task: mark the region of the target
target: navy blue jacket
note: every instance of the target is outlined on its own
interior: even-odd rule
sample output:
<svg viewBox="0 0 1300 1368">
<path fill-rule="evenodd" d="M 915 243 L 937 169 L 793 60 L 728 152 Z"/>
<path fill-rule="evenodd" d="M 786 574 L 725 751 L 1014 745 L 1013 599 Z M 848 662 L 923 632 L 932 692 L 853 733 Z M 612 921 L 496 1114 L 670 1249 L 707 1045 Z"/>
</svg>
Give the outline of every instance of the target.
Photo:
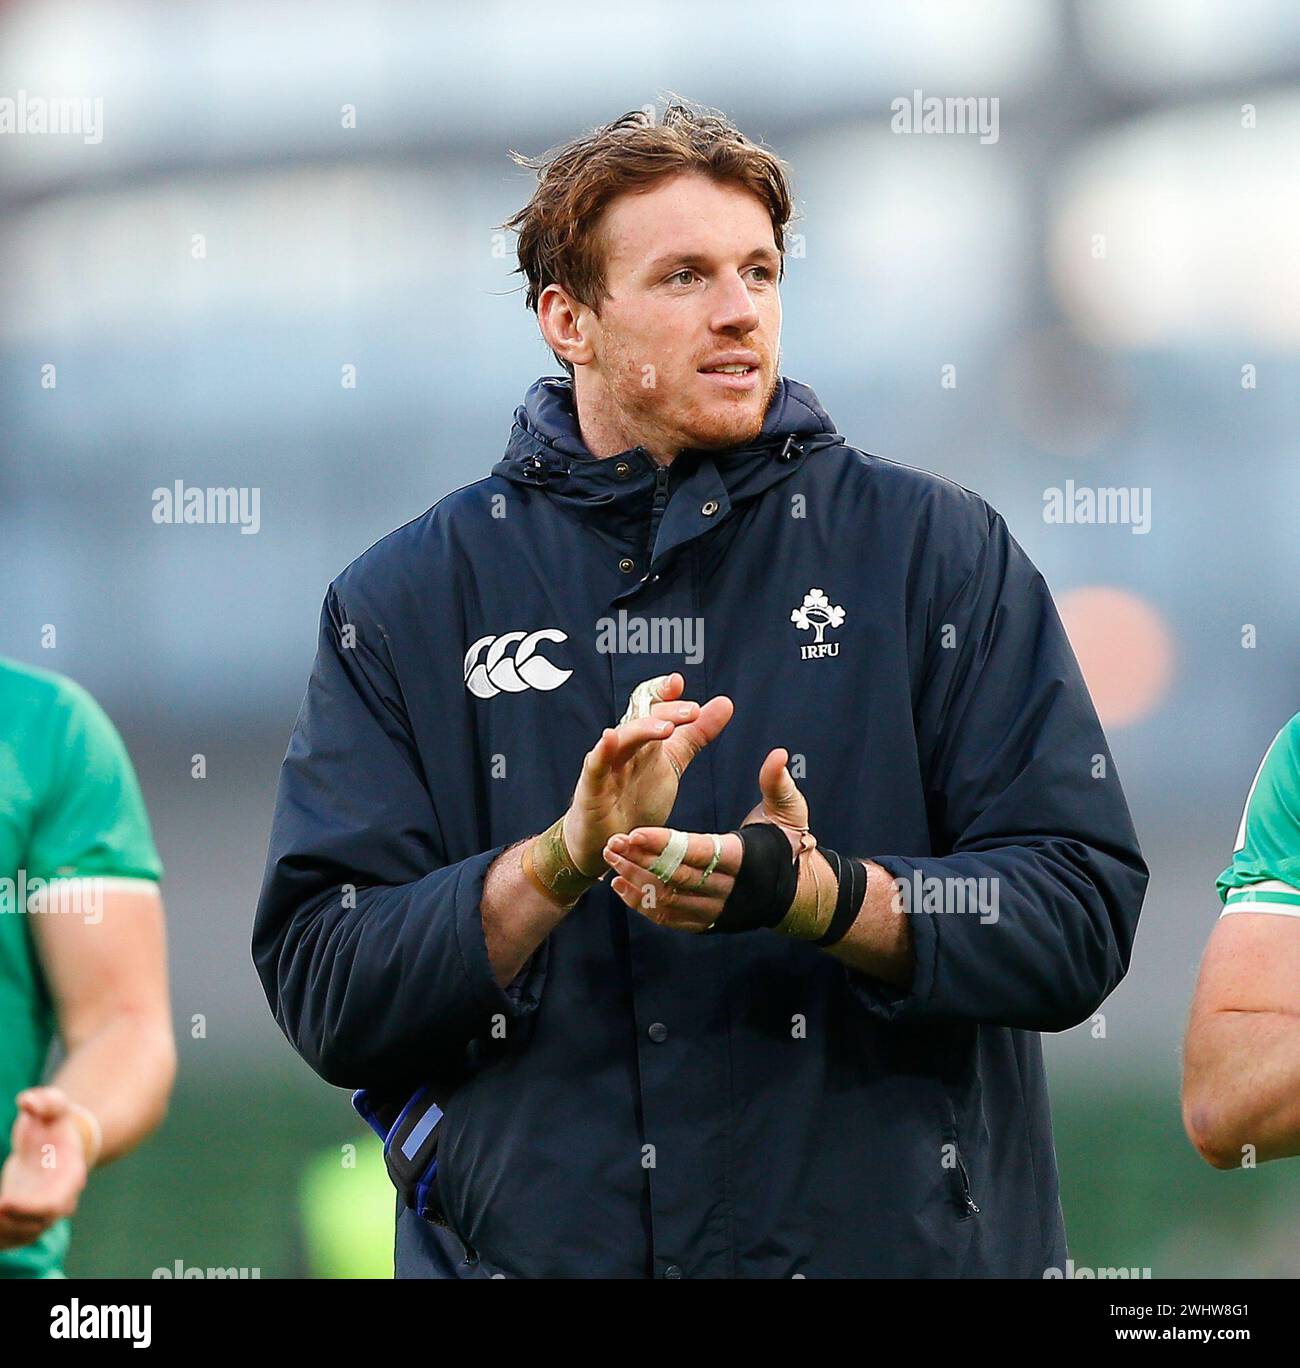
<svg viewBox="0 0 1300 1368">
<path fill-rule="evenodd" d="M 283 766 L 253 954 L 276 1019 L 302 1057 L 331 1084 L 401 1089 L 435 1075 L 465 1076 L 443 1119 L 439 1183 L 454 1235 L 402 1210 L 396 1235 L 398 1276 L 818 1277 L 1040 1275 L 1065 1266 L 1066 1248 L 1039 1035 L 1086 1021 L 1125 974 L 1147 874 L 1106 742 L 1044 581 L 986 502 L 946 479 L 849 449 L 808 387 L 784 378 L 751 447 L 682 455 L 665 471 L 639 449 L 596 461 L 581 443 L 568 380 L 546 378 L 530 388 L 501 462 L 365 552 L 329 586 L 313 673 Z M 691 699 L 730 695 L 736 716 L 685 773 L 671 825 L 725 832 L 758 801 L 757 770 L 771 747 L 786 746 L 821 844 L 875 861 L 919 891 L 925 879 L 976 879 L 997 890 L 996 917 L 923 897 L 911 910 L 916 973 L 908 991 L 885 986 L 814 947 L 767 932 L 709 938 L 658 928 L 597 884 L 503 990 L 491 974 L 478 907 L 486 870 L 507 845 L 544 828 L 568 806 L 584 756 L 642 679 L 681 670 Z M 635 623 L 701 622 L 704 650 L 668 638 L 657 653 L 601 649 L 623 609 L 621 645 L 636 647 Z"/>
</svg>

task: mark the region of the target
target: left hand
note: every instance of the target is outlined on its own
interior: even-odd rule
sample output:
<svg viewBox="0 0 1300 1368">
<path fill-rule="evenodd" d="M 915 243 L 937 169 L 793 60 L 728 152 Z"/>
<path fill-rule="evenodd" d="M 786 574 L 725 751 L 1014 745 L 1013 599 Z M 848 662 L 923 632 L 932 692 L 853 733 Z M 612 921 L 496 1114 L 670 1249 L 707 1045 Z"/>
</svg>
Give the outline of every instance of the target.
<svg viewBox="0 0 1300 1368">
<path fill-rule="evenodd" d="M 0 1172 L 0 1250 L 30 1244 L 60 1219 L 73 1214 L 87 1179 L 87 1167 L 81 1132 L 73 1118 L 70 1101 L 58 1087 L 36 1087 L 17 1094 L 19 1110 L 11 1134 L 11 1151 Z"/>
<path fill-rule="evenodd" d="M 687 850 L 681 864 L 666 883 L 649 871 L 667 845 L 672 830 L 664 827 L 639 827 L 628 833 L 612 836 L 603 850 L 605 860 L 617 873 L 610 886 L 626 905 L 664 927 L 698 933 L 707 929 L 720 914 L 734 886 L 743 854 L 741 838 L 731 832 L 717 837 L 722 851 L 714 870 L 702 885 L 701 879 L 714 854 L 714 835 L 689 832 Z M 782 828 L 790 840 L 793 854 L 800 849 L 800 835 L 808 820 L 808 804 L 787 770 L 788 753 L 780 747 L 770 752 L 760 770 L 759 784 L 763 799 L 744 819 L 745 824 L 764 820 Z"/>
</svg>

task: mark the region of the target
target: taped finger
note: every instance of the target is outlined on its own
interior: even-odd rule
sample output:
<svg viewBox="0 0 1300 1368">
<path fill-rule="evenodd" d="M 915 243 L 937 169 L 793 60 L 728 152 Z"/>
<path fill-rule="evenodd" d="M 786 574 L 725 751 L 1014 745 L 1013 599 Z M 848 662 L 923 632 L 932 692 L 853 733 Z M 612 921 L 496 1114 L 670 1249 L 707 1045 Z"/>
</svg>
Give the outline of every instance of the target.
<svg viewBox="0 0 1300 1368">
<path fill-rule="evenodd" d="M 656 703 L 665 701 L 663 697 L 663 688 L 671 676 L 659 676 L 642 682 L 635 686 L 630 696 L 627 709 L 620 721 L 620 725 L 636 718 L 651 716 L 651 708 Z"/>
<path fill-rule="evenodd" d="M 681 865 L 689 846 L 689 833 L 671 829 L 667 843 L 662 851 L 648 867 L 651 874 L 664 883 L 668 883 Z"/>
</svg>

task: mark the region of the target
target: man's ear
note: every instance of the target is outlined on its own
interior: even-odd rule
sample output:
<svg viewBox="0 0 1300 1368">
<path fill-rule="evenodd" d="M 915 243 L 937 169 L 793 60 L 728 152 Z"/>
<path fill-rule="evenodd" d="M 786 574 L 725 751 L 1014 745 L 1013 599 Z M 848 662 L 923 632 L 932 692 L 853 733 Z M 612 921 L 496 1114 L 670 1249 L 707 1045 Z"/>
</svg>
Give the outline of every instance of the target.
<svg viewBox="0 0 1300 1368">
<path fill-rule="evenodd" d="M 557 356 L 575 366 L 589 363 L 594 355 L 590 339 L 586 334 L 585 321 L 591 317 L 591 312 L 559 285 L 551 284 L 544 289 L 538 299 L 538 322 L 546 343 Z"/>
</svg>

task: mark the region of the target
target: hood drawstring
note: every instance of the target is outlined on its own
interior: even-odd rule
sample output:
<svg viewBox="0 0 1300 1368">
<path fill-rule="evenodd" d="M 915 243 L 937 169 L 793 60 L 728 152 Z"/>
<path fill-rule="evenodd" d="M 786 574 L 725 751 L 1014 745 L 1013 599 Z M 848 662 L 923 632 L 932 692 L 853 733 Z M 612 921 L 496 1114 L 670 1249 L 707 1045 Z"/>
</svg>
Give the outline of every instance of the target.
<svg viewBox="0 0 1300 1368">
<path fill-rule="evenodd" d="M 567 477 L 570 472 L 568 466 L 554 468 L 545 463 L 535 452 L 522 458 L 520 462 L 519 474 L 529 483 L 543 488 L 553 479 Z"/>
<path fill-rule="evenodd" d="M 787 463 L 803 453 L 803 446 L 795 440 L 794 434 L 788 434 L 776 458 L 779 463 Z"/>
</svg>

